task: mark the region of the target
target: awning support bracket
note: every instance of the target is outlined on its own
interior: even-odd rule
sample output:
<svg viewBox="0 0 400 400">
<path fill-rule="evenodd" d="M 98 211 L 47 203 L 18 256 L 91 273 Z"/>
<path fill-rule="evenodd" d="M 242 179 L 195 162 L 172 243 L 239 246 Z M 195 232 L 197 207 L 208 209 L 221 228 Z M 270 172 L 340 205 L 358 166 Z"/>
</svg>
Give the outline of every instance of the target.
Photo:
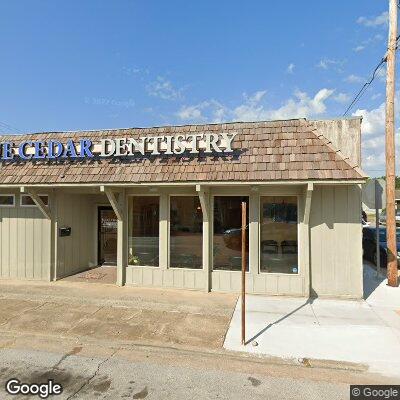
<svg viewBox="0 0 400 400">
<path fill-rule="evenodd" d="M 124 214 L 116 197 L 114 192 L 109 188 L 104 186 L 100 186 L 100 191 L 105 193 L 116 215 L 118 220 L 123 220 L 123 218 Z"/>
<path fill-rule="evenodd" d="M 198 194 L 203 214 L 203 217 L 205 221 L 209 221 L 209 206 L 207 200 L 208 189 L 201 185 L 196 185 L 196 191 Z"/>
<path fill-rule="evenodd" d="M 304 223 L 308 225 L 309 223 L 311 207 L 312 196 L 314 185 L 313 183 L 308 183 L 307 186 L 306 199 L 305 204 Z"/>
<path fill-rule="evenodd" d="M 52 219 L 52 213 L 49 206 L 45 204 L 44 203 L 37 193 L 36 190 L 28 187 L 23 187 L 23 185 L 20 189 L 21 193 L 29 195 L 31 197 L 35 204 L 41 211 L 46 218 L 50 220 Z"/>
</svg>

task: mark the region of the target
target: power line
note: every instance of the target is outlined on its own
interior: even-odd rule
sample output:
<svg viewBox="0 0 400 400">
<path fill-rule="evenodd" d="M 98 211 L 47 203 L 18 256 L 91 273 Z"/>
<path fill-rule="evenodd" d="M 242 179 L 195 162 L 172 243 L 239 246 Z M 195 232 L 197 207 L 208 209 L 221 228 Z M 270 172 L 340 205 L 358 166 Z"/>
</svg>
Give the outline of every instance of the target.
<svg viewBox="0 0 400 400">
<path fill-rule="evenodd" d="M 3 131 L 6 130 L 11 131 L 9 130 L 14 131 L 21 134 L 23 133 L 23 131 L 6 123 L 0 121 L 0 129 L 1 127 Z"/>
<path fill-rule="evenodd" d="M 378 65 L 375 68 L 371 76 L 370 80 L 365 83 L 356 95 L 342 116 L 346 116 L 353 106 L 362 96 L 368 87 L 373 81 L 375 78 L 376 74 L 378 71 L 386 61 L 386 57 L 382 58 Z"/>
<path fill-rule="evenodd" d="M 342 116 L 346 116 L 351 109 L 354 105 L 362 96 L 365 92 L 370 84 L 372 83 L 375 78 L 377 73 L 381 68 L 386 61 L 387 60 L 387 56 L 385 53 L 385 55 L 380 61 L 373 71 L 373 72 L 370 79 L 363 85 L 350 104 Z M 399 34 L 396 39 L 396 50 L 398 47 L 398 43 L 400 36 Z"/>
</svg>

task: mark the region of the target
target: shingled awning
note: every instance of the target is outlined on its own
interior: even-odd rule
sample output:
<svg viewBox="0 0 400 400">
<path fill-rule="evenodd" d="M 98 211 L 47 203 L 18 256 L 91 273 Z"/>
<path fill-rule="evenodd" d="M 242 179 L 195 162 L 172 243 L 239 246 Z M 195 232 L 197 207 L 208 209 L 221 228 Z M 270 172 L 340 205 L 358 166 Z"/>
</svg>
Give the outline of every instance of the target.
<svg viewBox="0 0 400 400">
<path fill-rule="evenodd" d="M 2 162 L 0 166 L 0 185 L 43 185 L 66 184 L 128 184 L 150 183 L 213 182 L 252 182 L 293 181 L 365 180 L 366 176 L 358 165 L 354 165 L 317 130 L 312 122 L 304 119 L 258 122 L 247 123 L 239 122 L 222 124 L 173 126 L 92 131 L 66 132 L 51 132 L 23 135 L 14 135 L 0 136 L 0 142 L 11 141 L 17 145 L 26 140 L 64 140 L 78 138 L 88 138 L 95 143 L 104 138 L 137 138 L 148 135 L 174 135 L 198 132 L 211 133 L 225 131 L 236 131 L 237 135 L 233 143 L 234 153 L 227 155 L 185 154 L 181 155 L 133 157 L 128 159 L 98 158 L 89 160 L 39 161 L 24 161 Z"/>
</svg>

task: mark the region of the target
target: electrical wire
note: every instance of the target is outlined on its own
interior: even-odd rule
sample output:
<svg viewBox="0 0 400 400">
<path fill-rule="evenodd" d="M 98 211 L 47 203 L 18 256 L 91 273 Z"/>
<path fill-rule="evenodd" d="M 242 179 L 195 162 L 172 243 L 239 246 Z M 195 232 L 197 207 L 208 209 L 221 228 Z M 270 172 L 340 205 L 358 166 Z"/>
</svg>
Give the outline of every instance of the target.
<svg viewBox="0 0 400 400">
<path fill-rule="evenodd" d="M 385 62 L 386 64 L 387 58 L 387 54 L 385 54 L 385 55 L 374 69 L 370 79 L 365 83 L 364 84 L 354 98 L 343 114 L 343 116 L 346 116 L 351 109 L 355 104 L 362 96 L 365 92 L 370 84 L 372 83 L 375 78 L 377 73 L 382 67 Z M 400 36 L 399 34 L 396 39 L 396 51 L 398 48 Z"/>
<path fill-rule="evenodd" d="M 0 130 L 3 131 L 7 131 L 4 133 L 10 133 L 10 131 L 13 131 L 18 133 L 20 134 L 24 133 L 21 130 L 6 123 L 0 121 Z"/>
</svg>

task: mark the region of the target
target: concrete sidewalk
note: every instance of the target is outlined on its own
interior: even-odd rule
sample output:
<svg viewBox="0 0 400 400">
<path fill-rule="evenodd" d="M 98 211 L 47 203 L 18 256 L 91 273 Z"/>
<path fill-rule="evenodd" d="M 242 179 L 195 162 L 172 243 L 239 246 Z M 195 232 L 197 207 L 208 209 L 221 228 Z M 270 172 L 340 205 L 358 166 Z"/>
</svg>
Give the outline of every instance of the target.
<svg viewBox="0 0 400 400">
<path fill-rule="evenodd" d="M 11 335 L 17 336 L 22 334 L 45 335 L 61 339 L 65 337 L 76 338 L 91 338 L 97 340 L 106 340 L 116 343 L 120 342 L 166 346 L 179 346 L 212 349 L 221 349 L 237 297 L 236 295 L 177 290 L 136 288 L 102 284 L 67 282 L 44 283 L 40 282 L 21 282 L 1 281 L 0 286 L 0 336 Z"/>
<path fill-rule="evenodd" d="M 306 358 L 359 363 L 367 365 L 370 371 L 388 376 L 400 377 L 400 309 L 400 288 L 388 288 L 383 278 L 376 278 L 376 273 L 366 264 L 364 273 L 367 301 L 356 301 L 317 299 L 306 299 L 246 296 L 246 346 L 240 345 L 241 319 L 240 301 L 238 301 L 224 344 L 226 349 L 286 358 L 302 359 Z"/>
</svg>

